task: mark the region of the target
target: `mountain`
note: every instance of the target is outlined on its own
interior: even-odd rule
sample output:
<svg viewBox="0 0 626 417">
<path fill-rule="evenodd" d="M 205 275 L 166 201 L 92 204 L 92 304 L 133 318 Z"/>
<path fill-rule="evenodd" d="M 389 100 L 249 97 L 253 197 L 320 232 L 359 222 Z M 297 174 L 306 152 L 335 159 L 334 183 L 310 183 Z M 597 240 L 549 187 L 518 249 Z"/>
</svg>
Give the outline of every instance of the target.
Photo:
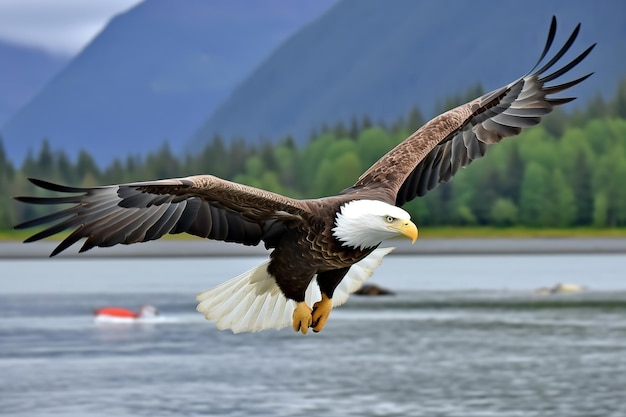
<svg viewBox="0 0 626 417">
<path fill-rule="evenodd" d="M 16 45 L 2 41 L 0 41 L 0 62 L 2 63 L 0 73 L 0 126 L 6 121 L 31 99 L 42 87 L 58 73 L 69 60 L 69 58 L 61 55 L 52 55 L 42 50 Z"/>
<path fill-rule="evenodd" d="M 186 0 L 182 2 L 167 0 L 149 0 L 114 18 L 101 33 L 1 129 L 5 149 L 10 159 L 20 164 L 29 149 L 38 151 L 43 138 L 47 138 L 53 149 L 62 149 L 74 158 L 81 148 L 88 151 L 101 163 L 106 164 L 116 157 L 124 158 L 129 154 L 144 154 L 155 149 L 167 140 L 172 144 L 183 144 L 214 109 L 279 44 L 298 29 L 328 9 L 336 0 L 312 0 L 295 2 L 291 0 Z"/>
<path fill-rule="evenodd" d="M 573 90 L 583 102 L 599 92 L 608 97 L 626 71 L 626 27 L 623 23 L 626 4 L 620 0 L 556 0 L 532 3 L 502 0 L 465 1 L 361 0 L 183 0 L 149 0 L 118 16 L 90 44 L 0 129 L 3 144 L 9 158 L 19 166 L 29 149 L 37 151 L 46 137 L 54 149 L 62 149 L 74 158 L 81 148 L 90 152 L 101 165 L 130 154 L 143 155 L 160 147 L 166 139 L 175 151 L 196 150 L 218 133 L 228 140 L 240 136 L 251 142 L 263 139 L 277 140 L 290 133 L 300 142 L 306 141 L 313 129 L 367 115 L 373 120 L 393 121 L 416 105 L 427 116 L 432 116 L 448 96 L 461 94 L 480 83 L 486 91 L 501 86 L 531 68 L 543 47 L 552 15 L 558 15 L 559 28 L 555 47 L 560 45 L 578 22 L 582 22 L 582 31 L 570 57 L 595 41 L 599 47 L 571 74 L 572 78 L 594 70 L 596 74 Z M 36 71 L 40 65 L 34 62 L 28 69 Z M 18 69 L 3 74 L 20 74 Z"/>
<path fill-rule="evenodd" d="M 372 120 L 393 121 L 416 105 L 427 116 L 433 116 L 447 97 L 461 94 L 479 82 L 485 90 L 492 90 L 522 75 L 533 66 L 544 46 L 552 14 L 558 17 L 558 32 L 554 47 L 560 47 L 579 21 L 583 24 L 573 51 L 565 57 L 573 57 L 595 41 L 599 44 L 589 57 L 565 78 L 570 79 L 595 70 L 595 75 L 573 90 L 582 103 L 599 92 L 611 97 L 620 78 L 626 75 L 626 3 L 620 0 L 593 2 L 585 0 L 555 0 L 548 2 L 533 2 L 490 0 L 479 1 L 344 0 L 279 46 L 208 118 L 187 146 L 195 150 L 219 132 L 224 138 L 242 137 L 249 141 L 265 138 L 277 139 L 291 133 L 300 142 L 308 139 L 312 130 L 325 123 L 331 126 L 339 121 L 348 122 L 352 116 L 368 115 Z"/>
</svg>

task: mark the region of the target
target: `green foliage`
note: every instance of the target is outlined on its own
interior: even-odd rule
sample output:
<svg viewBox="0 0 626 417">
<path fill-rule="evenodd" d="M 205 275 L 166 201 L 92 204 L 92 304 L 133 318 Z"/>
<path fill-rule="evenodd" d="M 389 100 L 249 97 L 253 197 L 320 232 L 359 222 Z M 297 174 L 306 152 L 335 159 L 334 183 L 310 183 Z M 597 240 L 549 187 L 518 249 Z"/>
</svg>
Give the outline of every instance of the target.
<svg viewBox="0 0 626 417">
<path fill-rule="evenodd" d="M 546 122 L 490 148 L 486 157 L 459 171 L 451 184 L 443 184 L 423 197 L 410 202 L 405 207 L 414 217 L 419 225 L 441 226 L 452 225 L 559 227 L 605 227 L 626 226 L 626 122 L 623 108 L 626 101 L 626 78 L 619 86 L 615 100 L 605 101 L 600 98 L 591 101 L 587 109 L 568 114 L 554 112 Z M 413 107 L 408 115 L 387 128 L 372 123 L 369 117 L 353 118 L 349 125 L 322 126 L 321 133 L 300 149 L 289 136 L 278 142 L 252 146 L 240 139 L 228 145 L 218 136 L 200 152 L 181 158 L 174 154 L 166 143 L 145 158 L 130 156 L 123 160 L 117 160 L 103 170 L 86 151 L 81 151 L 74 162 L 62 152 L 53 149 L 45 139 L 39 151 L 30 153 L 19 168 L 7 160 L 0 138 L 0 230 L 21 221 L 43 213 L 50 208 L 15 203 L 9 196 L 44 193 L 28 183 L 25 177 L 36 177 L 72 185 L 91 186 L 207 173 L 298 198 L 311 198 L 332 195 L 353 184 L 368 167 L 412 132 L 423 119 L 419 110 Z M 461 96 L 445 101 L 446 106 L 468 98 Z M 472 97 L 479 93 L 480 85 L 471 93 Z"/>
<path fill-rule="evenodd" d="M 521 190 L 520 199 L 521 218 L 522 224 L 529 226 L 546 226 L 550 221 L 549 214 L 552 207 L 551 195 L 549 195 L 548 180 L 548 172 L 543 166 L 536 162 L 532 162 L 527 165 L 524 173 Z M 549 212 L 544 215 L 546 208 Z"/>
<path fill-rule="evenodd" d="M 606 227 L 607 223 L 608 201 L 607 196 L 601 192 L 596 195 L 594 200 L 593 221 L 593 226 L 598 227 Z"/>
<path fill-rule="evenodd" d="M 504 198 L 498 198 L 493 205 L 491 211 L 491 221 L 493 225 L 498 226 L 511 226 L 517 224 L 518 209 L 514 202 L 510 199 Z"/>
<path fill-rule="evenodd" d="M 619 84 L 614 106 L 614 116 L 618 117 L 622 119 L 626 119 L 626 78 L 623 78 Z"/>
<path fill-rule="evenodd" d="M 15 220 L 15 212 L 12 206 L 12 202 L 9 198 L 13 183 L 15 182 L 15 169 L 7 159 L 1 139 L 0 140 L 0 227 L 13 223 Z"/>
<path fill-rule="evenodd" d="M 553 171 L 552 176 L 552 181 L 549 182 L 551 194 L 553 198 L 553 203 L 548 207 L 551 209 L 550 218 L 546 225 L 561 227 L 567 227 L 572 225 L 576 217 L 577 211 L 575 196 L 572 188 L 559 169 Z"/>
</svg>

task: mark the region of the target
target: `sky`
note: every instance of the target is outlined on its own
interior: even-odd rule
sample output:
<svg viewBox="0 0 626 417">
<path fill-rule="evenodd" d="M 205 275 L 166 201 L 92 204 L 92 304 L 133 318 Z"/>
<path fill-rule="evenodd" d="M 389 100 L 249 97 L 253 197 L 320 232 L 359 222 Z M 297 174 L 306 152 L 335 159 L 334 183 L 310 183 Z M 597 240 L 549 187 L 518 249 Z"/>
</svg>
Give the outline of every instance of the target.
<svg viewBox="0 0 626 417">
<path fill-rule="evenodd" d="M 106 25 L 111 18 L 143 1 L 141 0 L 0 0 L 0 40 L 7 42 L 41 49 L 53 54 L 71 56 L 75 55 L 95 37 Z"/>
</svg>

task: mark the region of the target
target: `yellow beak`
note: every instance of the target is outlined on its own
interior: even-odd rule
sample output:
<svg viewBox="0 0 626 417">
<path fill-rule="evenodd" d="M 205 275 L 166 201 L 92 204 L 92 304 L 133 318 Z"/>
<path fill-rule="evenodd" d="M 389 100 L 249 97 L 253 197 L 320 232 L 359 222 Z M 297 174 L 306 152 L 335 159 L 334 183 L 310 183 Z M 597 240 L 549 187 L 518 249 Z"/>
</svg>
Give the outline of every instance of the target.
<svg viewBox="0 0 626 417">
<path fill-rule="evenodd" d="M 410 221 L 407 221 L 402 223 L 398 230 L 400 234 L 405 236 L 412 240 L 412 243 L 414 243 L 418 237 L 418 231 L 417 227 L 414 223 Z"/>
</svg>

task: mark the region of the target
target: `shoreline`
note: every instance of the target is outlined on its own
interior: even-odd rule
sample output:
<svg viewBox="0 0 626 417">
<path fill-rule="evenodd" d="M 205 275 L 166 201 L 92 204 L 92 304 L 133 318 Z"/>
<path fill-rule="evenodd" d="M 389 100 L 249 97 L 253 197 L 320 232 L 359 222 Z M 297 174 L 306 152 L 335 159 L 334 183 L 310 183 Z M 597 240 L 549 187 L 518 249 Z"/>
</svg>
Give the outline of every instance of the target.
<svg viewBox="0 0 626 417">
<path fill-rule="evenodd" d="M 395 246 L 397 248 L 391 255 L 429 256 L 444 255 L 521 255 L 554 254 L 626 254 L 626 238 L 617 237 L 615 238 L 421 238 L 412 246 L 409 241 L 395 240 L 384 242 L 382 246 L 387 247 Z M 233 257 L 266 256 L 268 252 L 262 244 L 255 247 L 200 239 L 196 240 L 161 240 L 130 245 L 119 245 L 108 248 L 96 248 L 79 254 L 80 243 L 57 256 L 64 258 L 86 259 L 90 258 L 167 257 Z M 14 241 L 0 241 L 0 259 L 46 259 L 60 241 L 35 242 L 26 244 Z"/>
</svg>

